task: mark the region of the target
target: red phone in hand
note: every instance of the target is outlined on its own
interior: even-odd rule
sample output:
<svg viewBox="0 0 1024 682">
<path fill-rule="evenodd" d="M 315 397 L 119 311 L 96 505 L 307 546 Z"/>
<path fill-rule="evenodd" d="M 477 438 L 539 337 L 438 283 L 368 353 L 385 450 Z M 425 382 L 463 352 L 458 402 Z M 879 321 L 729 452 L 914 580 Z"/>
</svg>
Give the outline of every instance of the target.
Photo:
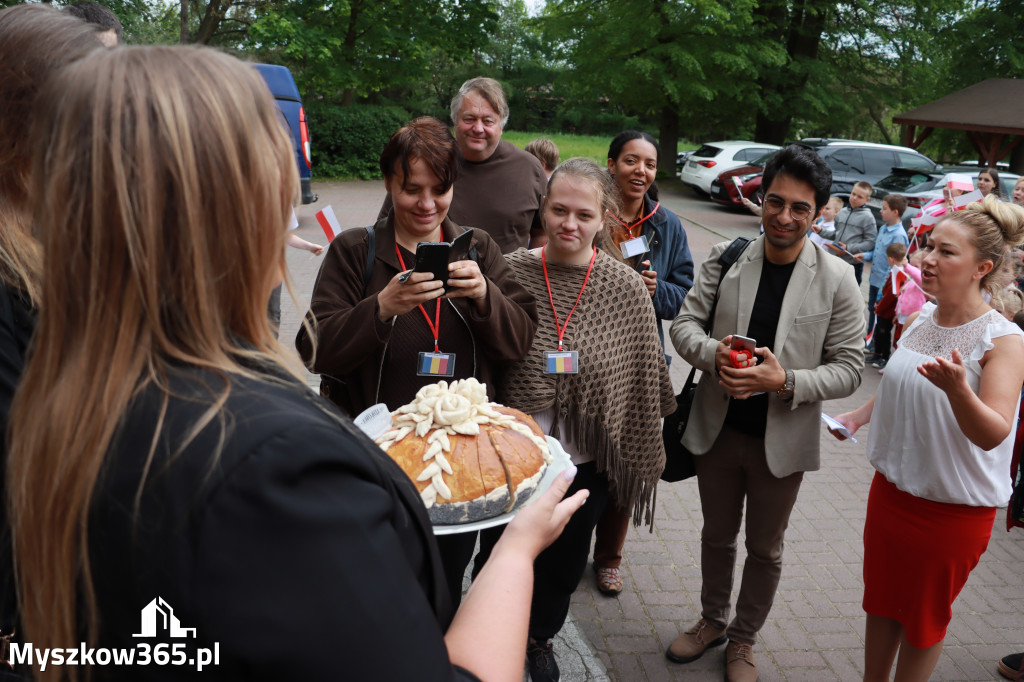
<svg viewBox="0 0 1024 682">
<path fill-rule="evenodd" d="M 754 353 L 756 346 L 756 341 L 751 338 L 733 334 L 730 345 L 730 362 L 734 368 L 745 368 L 744 362 L 754 357 Z"/>
</svg>

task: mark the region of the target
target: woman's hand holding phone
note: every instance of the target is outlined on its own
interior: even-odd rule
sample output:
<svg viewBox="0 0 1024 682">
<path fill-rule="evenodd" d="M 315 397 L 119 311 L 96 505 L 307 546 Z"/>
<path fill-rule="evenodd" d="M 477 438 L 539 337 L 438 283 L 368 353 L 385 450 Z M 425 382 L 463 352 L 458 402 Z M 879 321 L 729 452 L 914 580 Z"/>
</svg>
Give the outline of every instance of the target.
<svg viewBox="0 0 1024 682">
<path fill-rule="evenodd" d="M 445 294 L 446 298 L 466 297 L 472 300 L 481 314 L 486 313 L 487 295 L 487 280 L 481 272 L 477 263 L 471 259 L 450 263 L 447 283 L 448 287 Z"/>
<path fill-rule="evenodd" d="M 379 311 L 378 316 L 381 321 L 386 321 L 397 315 L 403 314 L 424 303 L 440 297 L 444 292 L 443 283 L 433 279 L 432 273 L 407 271 L 394 276 L 385 287 L 377 296 L 378 306 Z"/>
<path fill-rule="evenodd" d="M 655 293 L 657 285 L 657 272 L 649 269 L 651 266 L 651 261 L 646 260 L 641 263 L 646 269 L 642 270 L 640 274 L 648 290 L 650 296 L 653 297 Z"/>
</svg>

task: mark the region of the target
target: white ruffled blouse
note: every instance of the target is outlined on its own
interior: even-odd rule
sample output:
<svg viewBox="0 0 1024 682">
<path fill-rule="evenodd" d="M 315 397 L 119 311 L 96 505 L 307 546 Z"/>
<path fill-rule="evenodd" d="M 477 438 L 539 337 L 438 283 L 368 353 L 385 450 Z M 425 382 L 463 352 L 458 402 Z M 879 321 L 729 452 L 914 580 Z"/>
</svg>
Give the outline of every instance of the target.
<svg viewBox="0 0 1024 682">
<path fill-rule="evenodd" d="M 917 372 L 918 366 L 939 356 L 949 359 L 954 348 L 959 349 L 966 367 L 968 384 L 977 393 L 979 389 L 982 369 L 980 363 L 986 352 L 994 348 L 993 339 L 1014 334 L 1024 341 L 1024 332 L 993 309 L 964 325 L 951 328 L 941 327 L 932 320 L 936 305 L 928 303 L 900 340 L 900 346 L 887 363 L 872 413 L 867 455 L 872 465 L 901 490 L 931 501 L 997 508 L 1008 503 L 1011 492 L 1010 465 L 1016 428 L 996 447 L 987 451 L 971 443 L 959 428 L 946 394 Z"/>
</svg>

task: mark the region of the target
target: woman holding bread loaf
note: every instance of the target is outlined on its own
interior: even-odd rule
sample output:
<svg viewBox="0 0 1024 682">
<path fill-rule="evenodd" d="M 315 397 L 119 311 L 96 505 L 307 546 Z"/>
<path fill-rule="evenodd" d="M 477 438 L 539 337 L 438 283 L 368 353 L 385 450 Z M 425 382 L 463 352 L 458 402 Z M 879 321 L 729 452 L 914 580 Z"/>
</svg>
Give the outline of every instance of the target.
<svg viewBox="0 0 1024 682">
<path fill-rule="evenodd" d="M 525 359 L 509 368 L 498 391 L 501 403 L 531 414 L 543 430 L 560 441 L 579 470 L 572 490 L 590 490 L 590 502 L 570 522 L 561 538 L 537 558 L 530 620 L 529 671 L 535 682 L 559 678 L 550 642 L 563 625 L 571 598 L 586 565 L 593 531 L 608 500 L 631 512 L 634 523 L 652 522 L 656 486 L 665 463 L 660 418 L 675 409 L 675 400 L 658 334 L 655 311 L 645 281 L 633 269 L 597 246 L 607 233 L 609 211 L 615 214 L 615 193 L 609 174 L 589 160 L 575 158 L 562 163 L 553 173 L 541 208 L 547 246 L 531 250 L 521 249 L 506 256 L 518 280 L 537 298 L 541 317 L 533 345 Z M 483 555 L 492 535 L 485 530 L 481 540 Z"/>
<path fill-rule="evenodd" d="M 437 282 L 429 272 L 413 272 L 418 242 L 451 242 L 465 231 L 447 217 L 458 174 L 457 144 L 446 126 L 435 119 L 423 116 L 400 129 L 390 139 L 381 154 L 380 166 L 394 210 L 371 229 L 349 229 L 332 241 L 314 287 L 308 317 L 315 334 L 300 330 L 295 344 L 311 370 L 322 375 L 321 393 L 353 417 L 374 404 L 383 403 L 392 411 L 411 401 L 423 385 L 472 377 L 484 383 L 492 400 L 499 366 L 521 359 L 529 348 L 538 322 L 534 298 L 516 281 L 499 248 L 484 230 L 474 230 L 467 258 L 449 264 L 450 280 Z M 439 537 L 448 585 L 457 603 L 461 595 L 463 577 L 477 540 L 474 532 Z"/>
<path fill-rule="evenodd" d="M 265 314 L 266 300 L 285 272 L 286 224 L 299 186 L 292 148 L 272 97 L 255 68 L 225 54 L 198 47 L 129 47 L 95 51 L 62 71 L 44 85 L 33 125 L 33 214 L 44 252 L 39 323 L 12 413 L 7 491 L 22 616 L 19 640 L 53 651 L 86 648 L 99 666 L 110 651 L 133 650 L 135 662 L 91 670 L 55 664 L 26 676 L 34 679 L 193 680 L 206 653 L 207 674 L 218 680 L 518 680 L 522 673 L 533 562 L 587 495 L 559 502 L 572 478 L 564 475 L 513 521 L 457 614 L 452 608 L 425 507 L 407 476 L 330 404 L 309 392 L 291 355 L 279 344 Z"/>
</svg>

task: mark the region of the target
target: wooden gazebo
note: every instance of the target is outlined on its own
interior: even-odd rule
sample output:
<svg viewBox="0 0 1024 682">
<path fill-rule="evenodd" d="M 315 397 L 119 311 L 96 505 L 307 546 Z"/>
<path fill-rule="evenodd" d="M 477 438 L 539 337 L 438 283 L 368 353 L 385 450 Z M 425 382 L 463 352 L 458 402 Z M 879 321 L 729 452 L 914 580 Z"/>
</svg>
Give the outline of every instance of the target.
<svg viewBox="0 0 1024 682">
<path fill-rule="evenodd" d="M 1007 156 L 1024 138 L 1024 79 L 989 79 L 955 92 L 905 113 L 893 117 L 893 122 L 903 126 L 903 145 L 917 148 L 936 128 L 963 129 L 985 165 L 993 167 Z"/>
</svg>

